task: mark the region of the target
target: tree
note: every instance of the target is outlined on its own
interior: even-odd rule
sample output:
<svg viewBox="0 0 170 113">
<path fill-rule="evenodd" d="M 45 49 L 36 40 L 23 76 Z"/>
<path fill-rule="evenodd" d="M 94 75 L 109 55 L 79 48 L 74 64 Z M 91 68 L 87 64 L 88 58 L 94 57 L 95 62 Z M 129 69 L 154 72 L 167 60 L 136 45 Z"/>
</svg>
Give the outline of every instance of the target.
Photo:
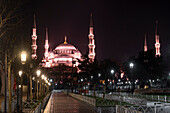
<svg viewBox="0 0 170 113">
<path fill-rule="evenodd" d="M 19 14 L 18 16 L 19 9 L 21 5 L 21 3 L 24 3 L 20 1 L 22 0 L 0 0 L 0 38 L 4 37 L 7 32 L 14 29 L 15 27 L 21 23 L 21 21 L 18 21 L 18 20 L 20 16 Z"/>
<path fill-rule="evenodd" d="M 105 94 L 107 90 L 108 83 L 108 79 L 111 78 L 112 78 L 113 75 L 111 75 L 111 70 L 113 69 L 117 75 L 118 76 L 114 76 L 114 81 L 116 82 L 118 79 L 120 75 L 120 68 L 119 64 L 112 59 L 105 59 L 105 60 L 101 62 L 100 67 L 99 65 L 101 73 L 104 75 L 104 79 L 105 83 L 103 86 L 104 86 L 103 91 L 103 100 L 105 98 Z"/>
<path fill-rule="evenodd" d="M 129 59 L 123 63 L 122 68 L 122 69 L 125 73 L 125 76 L 131 80 L 132 81 L 139 79 L 139 83 L 142 89 L 145 85 L 150 86 L 150 82 L 149 79 L 155 80 L 156 79 L 160 79 L 164 76 L 164 72 L 166 68 L 165 64 L 161 61 L 163 60 L 162 56 L 158 57 L 155 57 L 155 54 L 153 50 L 149 50 L 146 52 L 141 51 L 139 54 L 137 58 L 135 56 L 131 57 L 129 57 Z M 133 76 L 133 79 L 131 75 L 131 70 L 129 66 L 130 62 L 132 62 L 134 63 L 134 67 L 132 72 Z"/>
<path fill-rule="evenodd" d="M 17 56 L 19 48 L 21 48 L 16 44 L 18 44 L 17 41 L 19 41 L 18 38 L 18 36 L 19 38 L 18 33 L 19 35 L 18 28 L 22 26 L 20 26 L 22 22 L 22 9 L 21 7 L 24 2 L 21 0 L 1 0 L 0 3 L 0 41 L 0 57 L 1 59 L 5 59 L 5 71 L 8 76 L 8 82 L 9 100 L 9 109 L 8 107 L 9 111 L 7 112 L 11 113 L 12 102 L 11 85 L 11 67 L 14 60 Z M 20 35 L 21 37 L 21 34 Z"/>
<path fill-rule="evenodd" d="M 86 86 L 88 78 L 90 78 L 90 68 L 89 68 L 91 63 L 87 53 L 84 55 L 84 57 L 82 61 L 80 60 L 77 61 L 81 64 L 77 67 L 82 71 L 80 73 L 83 78 L 84 78 L 85 82 L 84 81 L 85 85 L 85 96 L 86 94 Z M 82 84 L 82 86 L 83 86 L 83 85 Z"/>
</svg>

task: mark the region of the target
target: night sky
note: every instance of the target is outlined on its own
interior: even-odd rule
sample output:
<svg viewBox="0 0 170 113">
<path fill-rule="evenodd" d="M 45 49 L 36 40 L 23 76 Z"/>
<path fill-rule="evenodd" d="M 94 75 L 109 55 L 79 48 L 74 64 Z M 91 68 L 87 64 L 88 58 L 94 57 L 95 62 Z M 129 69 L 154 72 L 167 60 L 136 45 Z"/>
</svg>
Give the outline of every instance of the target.
<svg viewBox="0 0 170 113">
<path fill-rule="evenodd" d="M 158 2 L 153 1 L 140 3 L 141 2 L 116 2 L 104 0 L 47 0 L 45 1 L 41 0 L 38 1 L 33 1 L 33 12 L 35 12 L 37 24 L 38 40 L 38 53 L 41 58 L 44 52 L 45 28 L 48 27 L 49 31 L 49 44 L 51 49 L 53 49 L 59 44 L 63 43 L 65 35 L 66 35 L 68 39 L 68 43 L 72 44 L 79 49 L 82 54 L 85 54 L 88 49 L 88 38 L 90 18 L 90 13 L 94 14 L 93 15 L 93 19 L 94 29 L 96 48 L 96 57 L 101 60 L 103 59 L 110 58 L 114 59 L 119 62 L 125 61 L 128 57 L 133 56 L 138 56 L 139 51 L 143 50 L 144 36 L 146 32 L 148 44 L 148 49 L 154 49 L 155 37 L 154 39 L 155 29 L 155 24 L 158 19 L 158 31 L 160 36 L 161 48 L 161 52 L 163 56 L 167 56 L 168 50 L 170 51 L 170 7 L 168 3 Z"/>
</svg>

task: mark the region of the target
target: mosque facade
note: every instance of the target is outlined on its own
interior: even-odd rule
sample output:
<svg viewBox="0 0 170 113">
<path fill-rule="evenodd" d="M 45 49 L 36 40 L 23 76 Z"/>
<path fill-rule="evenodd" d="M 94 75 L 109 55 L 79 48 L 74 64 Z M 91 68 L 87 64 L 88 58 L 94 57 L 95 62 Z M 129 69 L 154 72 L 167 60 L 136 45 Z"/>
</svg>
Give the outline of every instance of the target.
<svg viewBox="0 0 170 113">
<path fill-rule="evenodd" d="M 67 42 L 67 38 L 65 35 L 65 39 L 64 43 L 60 44 L 55 48 L 54 49 L 49 51 L 48 34 L 48 30 L 46 27 L 46 36 L 44 48 L 45 49 L 44 56 L 40 65 L 45 68 L 50 68 L 62 65 L 69 66 L 69 67 L 74 66 L 74 67 L 79 65 L 78 59 L 79 60 L 83 60 L 83 58 L 81 52 L 76 47 L 71 44 Z M 92 15 L 90 17 L 89 36 L 88 34 L 89 41 L 88 48 L 89 48 L 89 52 L 88 56 L 91 62 L 93 62 L 95 58 L 95 43 L 93 30 Z M 36 26 L 35 15 L 34 17 L 34 24 L 32 38 L 32 46 L 31 44 L 32 50 L 32 59 L 37 59 L 37 55 L 36 53 L 37 47 L 36 42 L 37 38 L 36 31 Z"/>
</svg>

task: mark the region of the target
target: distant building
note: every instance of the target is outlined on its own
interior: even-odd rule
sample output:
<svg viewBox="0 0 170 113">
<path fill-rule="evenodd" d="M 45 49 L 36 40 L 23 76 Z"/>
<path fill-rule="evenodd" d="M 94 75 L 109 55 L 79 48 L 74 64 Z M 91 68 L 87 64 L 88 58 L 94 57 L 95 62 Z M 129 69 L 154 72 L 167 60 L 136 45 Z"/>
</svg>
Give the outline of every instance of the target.
<svg viewBox="0 0 170 113">
<path fill-rule="evenodd" d="M 156 20 L 156 24 L 155 35 L 155 57 L 160 57 L 161 55 L 160 48 L 160 44 L 159 37 L 157 29 L 157 23 L 158 23 Z M 144 52 L 147 52 L 148 50 L 147 42 L 146 35 L 145 35 L 144 48 Z"/>
</svg>

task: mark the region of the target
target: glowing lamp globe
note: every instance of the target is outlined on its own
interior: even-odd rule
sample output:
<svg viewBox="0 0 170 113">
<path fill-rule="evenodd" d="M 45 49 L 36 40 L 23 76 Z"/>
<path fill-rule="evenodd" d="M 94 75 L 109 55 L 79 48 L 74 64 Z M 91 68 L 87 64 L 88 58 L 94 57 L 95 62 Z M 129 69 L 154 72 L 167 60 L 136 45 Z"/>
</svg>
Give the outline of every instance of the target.
<svg viewBox="0 0 170 113">
<path fill-rule="evenodd" d="M 47 79 L 47 77 L 44 77 L 45 82 Z"/>
<path fill-rule="evenodd" d="M 41 76 L 42 80 L 43 80 L 45 76 L 43 75 Z"/>
<path fill-rule="evenodd" d="M 131 63 L 129 65 L 131 69 L 135 66 L 133 65 L 135 64 Z"/>
<path fill-rule="evenodd" d="M 39 70 L 37 70 L 37 77 L 39 77 L 41 73 L 41 71 Z"/>
<path fill-rule="evenodd" d="M 111 74 L 115 73 L 114 72 L 113 68 L 111 71 Z"/>
<path fill-rule="evenodd" d="M 24 64 L 26 63 L 26 53 L 27 52 L 23 51 L 21 53 L 21 63 Z"/>
<path fill-rule="evenodd" d="M 22 71 L 19 71 L 19 75 L 21 78 L 22 72 Z"/>
</svg>

